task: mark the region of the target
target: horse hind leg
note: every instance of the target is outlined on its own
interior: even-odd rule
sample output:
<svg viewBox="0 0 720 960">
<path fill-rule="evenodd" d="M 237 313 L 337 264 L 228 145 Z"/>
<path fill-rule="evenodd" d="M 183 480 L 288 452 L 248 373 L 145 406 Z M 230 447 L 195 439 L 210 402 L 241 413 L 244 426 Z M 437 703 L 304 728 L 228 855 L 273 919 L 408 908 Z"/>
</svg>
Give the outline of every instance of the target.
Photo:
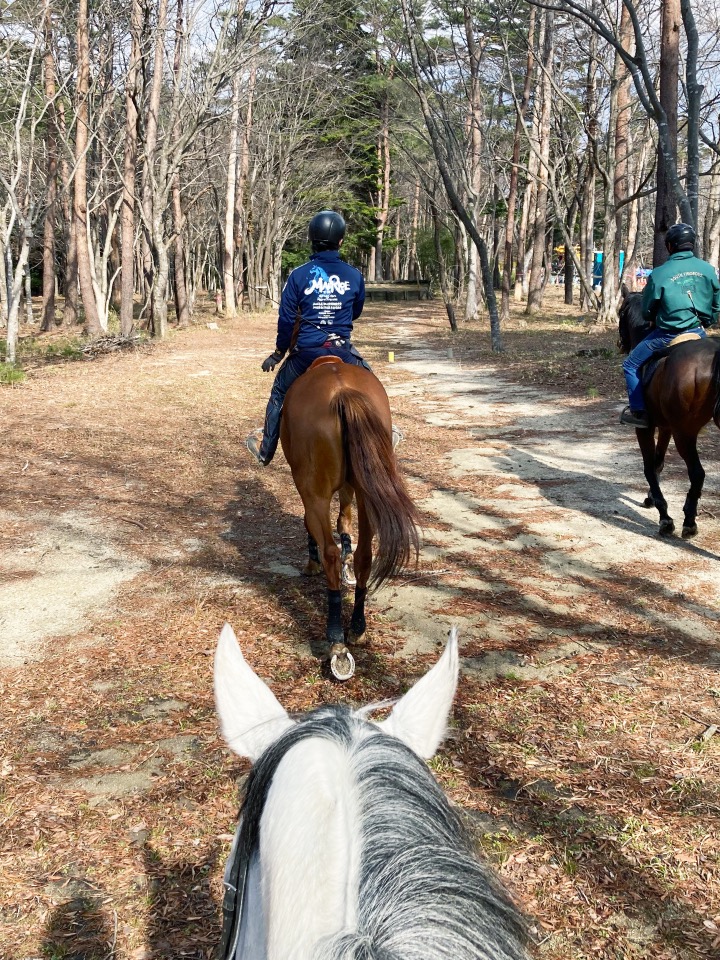
<svg viewBox="0 0 720 960">
<path fill-rule="evenodd" d="M 667 504 L 660 487 L 656 465 L 656 448 L 654 430 L 637 430 L 636 433 L 643 460 L 645 478 L 649 486 L 649 497 L 659 513 L 660 517 L 659 533 L 664 536 L 672 534 L 675 528 L 674 522 L 668 513 Z"/>
<path fill-rule="evenodd" d="M 346 483 L 339 491 L 340 509 L 337 522 L 337 531 L 340 537 L 342 570 L 341 577 L 344 586 L 354 586 L 356 582 L 354 571 L 354 560 L 351 537 L 352 525 L 352 503 L 355 491 Z"/>
<path fill-rule="evenodd" d="M 329 648 L 330 671 L 337 680 L 344 681 L 353 676 L 355 669 L 354 659 L 346 647 L 342 621 L 341 563 L 340 552 L 333 538 L 329 520 L 329 501 L 305 502 L 306 511 L 305 522 L 309 534 L 317 543 L 327 581 L 327 609 L 326 638 Z"/>
<path fill-rule="evenodd" d="M 698 531 L 696 520 L 697 514 L 698 502 L 701 496 L 705 477 L 705 472 L 700 461 L 697 449 L 697 435 L 693 436 L 675 436 L 675 444 L 678 452 L 686 464 L 690 485 L 683 509 L 684 513 L 684 521 L 682 531 L 682 538 L 689 539 L 694 537 Z"/>
</svg>

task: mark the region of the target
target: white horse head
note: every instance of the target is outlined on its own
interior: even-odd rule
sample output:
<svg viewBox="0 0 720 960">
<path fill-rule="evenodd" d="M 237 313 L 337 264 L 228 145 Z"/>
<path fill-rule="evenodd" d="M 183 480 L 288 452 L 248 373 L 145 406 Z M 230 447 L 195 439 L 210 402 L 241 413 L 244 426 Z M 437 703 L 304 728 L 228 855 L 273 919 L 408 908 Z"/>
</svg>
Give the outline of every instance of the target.
<svg viewBox="0 0 720 960">
<path fill-rule="evenodd" d="M 395 705 L 387 719 L 375 724 L 365 719 L 373 707 L 353 712 L 341 707 L 325 707 L 294 721 L 244 659 L 231 627 L 224 626 L 215 656 L 215 699 L 223 733 L 232 750 L 256 763 L 248 782 L 237 843 L 237 862 L 244 861 L 242 910 L 229 955 L 235 960 L 342 960 L 381 957 L 424 960 L 452 956 L 458 960 L 516 960 L 524 956 L 522 921 L 503 891 L 476 860 L 458 819 L 421 759 L 432 758 L 444 736 L 458 678 L 458 645 L 454 631 L 440 660 Z"/>
</svg>

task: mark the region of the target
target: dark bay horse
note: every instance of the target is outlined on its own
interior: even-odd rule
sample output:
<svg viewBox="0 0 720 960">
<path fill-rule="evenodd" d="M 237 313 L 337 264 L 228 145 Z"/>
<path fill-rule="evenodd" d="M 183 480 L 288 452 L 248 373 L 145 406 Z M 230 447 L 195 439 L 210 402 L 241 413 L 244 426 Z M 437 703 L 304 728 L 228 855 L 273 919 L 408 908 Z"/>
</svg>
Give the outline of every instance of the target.
<svg viewBox="0 0 720 960">
<path fill-rule="evenodd" d="M 697 510 L 705 475 L 697 450 L 698 432 L 712 419 L 720 429 L 720 340 L 712 337 L 680 343 L 662 351 L 650 383 L 645 389 L 646 407 L 651 425 L 650 429 L 637 429 L 636 433 L 643 459 L 645 477 L 649 485 L 649 494 L 643 505 L 657 507 L 660 517 L 659 534 L 668 535 L 674 531 L 674 523 L 668 512 L 667 503 L 661 491 L 658 477 L 663 468 L 665 455 L 671 437 L 687 468 L 690 486 L 684 505 L 683 538 L 691 538 L 697 534 Z M 628 354 L 650 330 L 650 324 L 642 318 L 641 294 L 624 292 L 624 298 L 619 311 L 619 346 L 624 353 Z"/>
<path fill-rule="evenodd" d="M 398 469 L 392 445 L 391 413 L 386 392 L 374 374 L 363 367 L 346 364 L 334 356 L 320 358 L 293 383 L 286 396 L 281 420 L 281 444 L 305 510 L 305 524 L 309 537 L 310 558 L 306 572 L 313 573 L 324 569 L 327 578 L 328 612 L 326 635 L 330 648 L 331 670 L 338 679 L 348 679 L 354 671 L 354 660 L 344 644 L 341 589 L 343 562 L 349 558 L 353 496 L 357 502 L 358 535 L 353 559 L 356 584 L 348 641 L 353 644 L 366 631 L 365 604 L 368 588 L 375 588 L 402 569 L 419 549 L 418 516 Z M 336 492 L 341 505 L 336 527 L 341 540 L 342 553 L 334 541 L 330 518 L 330 504 Z M 378 550 L 373 567 L 372 539 L 377 536 Z"/>
</svg>

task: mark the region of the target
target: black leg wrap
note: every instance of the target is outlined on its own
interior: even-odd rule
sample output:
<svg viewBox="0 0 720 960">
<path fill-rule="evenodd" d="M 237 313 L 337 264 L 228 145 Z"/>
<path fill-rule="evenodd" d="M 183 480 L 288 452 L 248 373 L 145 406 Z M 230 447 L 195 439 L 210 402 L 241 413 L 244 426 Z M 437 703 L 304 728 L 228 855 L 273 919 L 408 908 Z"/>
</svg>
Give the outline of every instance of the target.
<svg viewBox="0 0 720 960">
<path fill-rule="evenodd" d="M 365 610 L 365 604 L 367 593 L 367 588 L 362 588 L 356 587 L 355 592 L 355 601 L 351 621 L 351 630 L 356 637 L 360 636 L 366 631 Z"/>
<path fill-rule="evenodd" d="M 343 560 L 352 553 L 351 538 L 349 534 L 345 533 L 340 533 L 341 553 L 341 557 Z"/>
<path fill-rule="evenodd" d="M 327 631 L 327 638 L 331 643 L 344 641 L 344 636 L 342 626 L 342 594 L 340 590 L 337 591 L 328 589 L 328 608 Z"/>
<path fill-rule="evenodd" d="M 312 535 L 308 533 L 308 551 L 310 560 L 319 564 L 320 560 L 318 544 L 312 536 Z"/>
</svg>

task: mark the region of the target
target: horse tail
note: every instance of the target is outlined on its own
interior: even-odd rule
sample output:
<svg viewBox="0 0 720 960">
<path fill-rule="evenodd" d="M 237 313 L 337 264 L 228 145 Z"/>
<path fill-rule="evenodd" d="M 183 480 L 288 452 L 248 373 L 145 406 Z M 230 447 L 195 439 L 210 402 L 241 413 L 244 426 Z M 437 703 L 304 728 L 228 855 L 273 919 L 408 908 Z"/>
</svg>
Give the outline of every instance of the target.
<svg viewBox="0 0 720 960">
<path fill-rule="evenodd" d="M 398 468 L 390 436 L 371 400 L 364 393 L 345 387 L 333 399 L 331 408 L 341 421 L 348 479 L 362 498 L 370 527 L 379 542 L 369 585 L 375 589 L 407 565 L 412 554 L 418 555 L 420 543 L 418 528 L 419 514 L 410 497 Z"/>
<path fill-rule="evenodd" d="M 715 352 L 712 369 L 712 385 L 714 389 L 716 398 L 713 413 L 713 419 L 717 427 L 720 429 L 720 347 L 718 347 Z"/>
</svg>

